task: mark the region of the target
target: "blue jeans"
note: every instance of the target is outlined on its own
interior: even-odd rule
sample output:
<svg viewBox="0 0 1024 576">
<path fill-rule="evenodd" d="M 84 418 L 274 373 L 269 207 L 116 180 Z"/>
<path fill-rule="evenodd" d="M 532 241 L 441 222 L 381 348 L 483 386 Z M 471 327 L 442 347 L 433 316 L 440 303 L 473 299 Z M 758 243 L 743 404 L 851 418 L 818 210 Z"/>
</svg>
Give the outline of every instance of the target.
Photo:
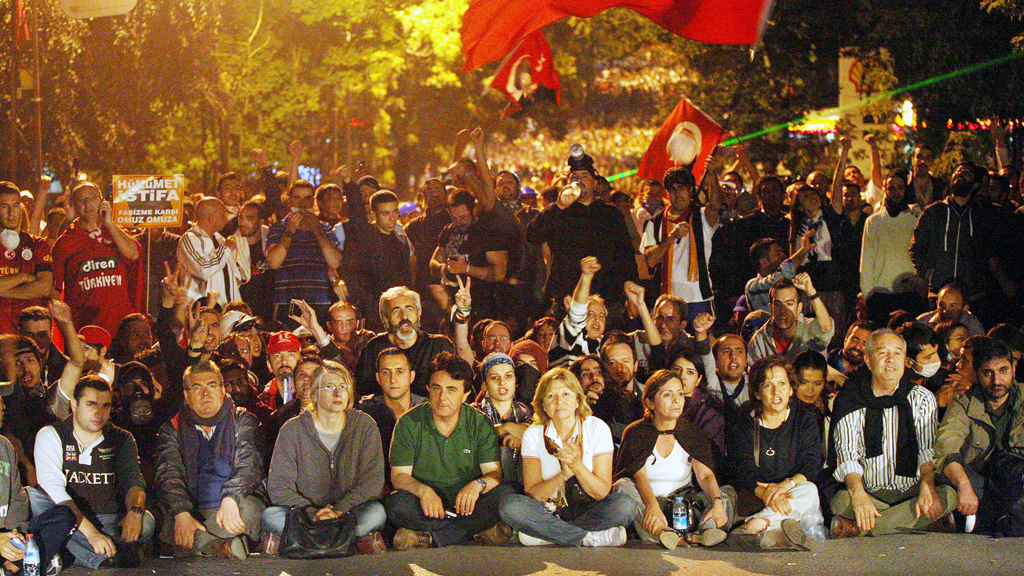
<svg viewBox="0 0 1024 576">
<path fill-rule="evenodd" d="M 132 543 L 127 543 L 120 540 L 121 527 L 119 523 L 123 518 L 123 514 L 98 514 L 90 519 L 98 529 L 113 539 L 115 547 L 120 551 L 124 547 L 138 546 L 147 542 L 152 538 L 155 530 L 155 520 L 151 513 L 146 511 L 143 516 L 142 528 L 138 540 Z M 96 554 L 88 540 L 82 532 L 76 530 L 66 545 L 66 549 L 74 555 L 76 563 L 84 565 L 91 569 L 97 569 L 107 556 L 100 554 Z M 29 486 L 27 490 L 29 497 L 33 516 L 40 515 L 56 505 L 44 491 Z"/>
<path fill-rule="evenodd" d="M 564 520 L 545 509 L 544 503 L 539 501 L 528 495 L 512 494 L 503 497 L 499 507 L 500 517 L 511 527 L 530 536 L 565 546 L 580 546 L 588 532 L 594 532 L 627 525 L 632 521 L 636 513 L 636 504 L 628 495 L 610 492 L 606 497 L 585 509 L 570 509 L 563 515 L 571 520 Z"/>
<path fill-rule="evenodd" d="M 369 500 L 353 507 L 350 511 L 356 519 L 356 537 L 361 537 L 373 532 L 380 531 L 383 527 L 387 519 L 384 506 L 376 500 Z M 264 531 L 280 536 L 283 532 L 289 507 L 285 506 L 270 506 L 265 509 L 260 517 Z"/>
</svg>

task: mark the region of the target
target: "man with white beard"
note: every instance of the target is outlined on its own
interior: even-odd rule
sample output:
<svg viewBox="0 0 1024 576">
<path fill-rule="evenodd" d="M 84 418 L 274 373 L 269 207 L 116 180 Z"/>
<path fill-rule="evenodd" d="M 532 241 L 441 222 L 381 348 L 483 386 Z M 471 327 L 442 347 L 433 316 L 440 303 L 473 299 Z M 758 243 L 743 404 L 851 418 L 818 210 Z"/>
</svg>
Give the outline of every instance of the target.
<svg viewBox="0 0 1024 576">
<path fill-rule="evenodd" d="M 454 346 L 446 336 L 426 333 L 420 330 L 421 302 L 419 293 L 402 286 L 389 288 L 380 296 L 379 303 L 380 318 L 387 331 L 372 338 L 362 350 L 355 372 L 358 397 L 374 393 L 379 387 L 376 381 L 376 360 L 379 353 L 386 348 L 397 347 L 405 353 L 416 376 L 411 387 L 411 393 L 426 397 L 430 373 L 430 362 L 441 352 L 454 353 Z"/>
</svg>

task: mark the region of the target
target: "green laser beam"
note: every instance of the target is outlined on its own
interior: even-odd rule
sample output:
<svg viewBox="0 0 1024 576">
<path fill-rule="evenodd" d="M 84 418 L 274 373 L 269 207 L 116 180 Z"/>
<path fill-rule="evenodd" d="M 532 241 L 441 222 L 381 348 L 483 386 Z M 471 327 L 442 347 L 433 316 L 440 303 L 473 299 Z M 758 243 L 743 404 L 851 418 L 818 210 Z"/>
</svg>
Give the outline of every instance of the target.
<svg viewBox="0 0 1024 576">
<path fill-rule="evenodd" d="M 787 122 L 779 124 L 748 134 L 732 138 L 721 143 L 720 146 L 730 146 L 803 123 L 812 118 L 834 115 L 849 109 L 861 107 L 881 99 L 887 98 L 963 75 L 970 74 L 983 69 L 999 65 L 1019 58 L 1024 57 L 1024 51 L 1016 51 L 1004 56 L 969 66 L 867 97 L 861 100 L 826 110 L 812 116 L 806 116 Z M 636 174 L 638 170 L 634 169 L 608 177 L 608 181 L 613 181 Z"/>
</svg>

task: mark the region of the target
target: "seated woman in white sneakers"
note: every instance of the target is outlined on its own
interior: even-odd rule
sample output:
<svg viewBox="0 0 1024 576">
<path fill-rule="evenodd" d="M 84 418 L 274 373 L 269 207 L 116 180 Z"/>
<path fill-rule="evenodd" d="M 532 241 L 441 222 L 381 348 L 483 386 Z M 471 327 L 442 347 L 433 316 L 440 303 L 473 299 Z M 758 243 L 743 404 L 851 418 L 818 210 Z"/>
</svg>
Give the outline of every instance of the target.
<svg viewBox="0 0 1024 576">
<path fill-rule="evenodd" d="M 706 546 L 713 546 L 723 541 L 732 519 L 731 514 L 736 495 L 730 487 L 720 487 L 715 475 L 713 452 L 710 442 L 700 429 L 681 416 L 688 397 L 678 373 L 668 370 L 658 370 L 647 380 L 644 390 L 645 417 L 625 429 L 616 462 L 614 492 L 628 495 L 636 503 L 638 516 L 634 521 L 638 533 L 644 542 L 661 542 L 667 549 L 675 549 L 681 534 L 671 528 L 671 508 L 675 496 L 692 497 L 705 511 L 696 530 L 700 535 L 697 541 Z M 693 490 L 695 480 L 700 491 Z"/>
<path fill-rule="evenodd" d="M 522 441 L 523 475 L 525 495 L 511 494 L 502 498 L 499 510 L 503 520 L 518 531 L 520 540 L 524 545 L 556 544 L 566 546 L 620 546 L 626 542 L 625 526 L 632 521 L 636 511 L 636 504 L 627 495 L 611 493 L 613 453 L 612 435 L 608 425 L 592 415 L 584 393 L 577 378 L 565 368 L 556 368 L 546 373 L 539 382 L 533 399 L 535 424 L 525 431 Z"/>
</svg>

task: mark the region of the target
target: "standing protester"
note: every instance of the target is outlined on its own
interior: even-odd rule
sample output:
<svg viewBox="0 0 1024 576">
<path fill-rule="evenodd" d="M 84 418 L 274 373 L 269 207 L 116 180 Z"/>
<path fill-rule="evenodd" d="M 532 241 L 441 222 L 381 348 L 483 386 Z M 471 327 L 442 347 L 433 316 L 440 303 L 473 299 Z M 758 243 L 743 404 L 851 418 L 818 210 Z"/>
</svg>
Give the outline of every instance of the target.
<svg viewBox="0 0 1024 576">
<path fill-rule="evenodd" d="M 186 287 L 190 300 L 196 300 L 213 292 L 219 295 L 217 302 L 208 302 L 210 306 L 217 304 L 224 306 L 229 302 L 241 300 L 240 286 L 249 280 L 251 273 L 249 258 L 249 243 L 232 234 L 226 240 L 220 233 L 228 221 L 229 214 L 224 204 L 216 198 L 205 198 L 196 203 L 194 224 L 181 238 L 177 251 L 177 260 L 188 274 Z"/>
<path fill-rule="evenodd" d="M 246 243 L 248 247 L 250 269 L 249 274 L 250 280 L 239 287 L 242 300 L 249 305 L 254 315 L 261 318 L 270 319 L 273 314 L 273 298 L 274 272 L 270 267 L 266 257 L 267 242 L 269 227 L 261 222 L 260 215 L 261 203 L 248 200 L 240 209 L 237 217 L 238 229 L 233 235 L 236 243 Z"/>
<path fill-rule="evenodd" d="M 635 253 L 622 215 L 617 209 L 594 197 L 597 174 L 592 156 L 584 154 L 578 158 L 570 156 L 568 163 L 570 170 L 570 182 L 576 184 L 578 188 L 566 187 L 559 194 L 556 204 L 545 210 L 527 226 L 526 239 L 536 245 L 547 243 L 551 251 L 551 263 L 546 295 L 560 306 L 563 297 L 571 292 L 582 272 L 578 264 L 585 257 L 594 257 L 601 262 L 604 272 L 594 279 L 593 292 L 613 303 L 621 303 L 623 299 L 622 286 L 625 281 L 637 279 Z"/>
<path fill-rule="evenodd" d="M 326 320 L 326 313 L 333 299 L 331 271 L 341 267 L 341 252 L 337 244 L 337 239 L 328 225 L 318 220 L 312 211 L 314 190 L 312 185 L 304 180 L 296 180 L 289 188 L 287 198 L 291 213 L 271 226 L 267 234 L 266 258 L 270 267 L 275 270 L 273 319 L 288 324 L 289 308 L 293 299 L 301 299 L 311 305 L 322 322 Z"/>
<path fill-rule="evenodd" d="M 0 333 L 14 333 L 19 315 L 25 308 L 44 305 L 50 294 L 53 284 L 53 263 L 49 244 L 43 239 L 21 231 L 22 219 L 22 208 L 19 189 L 10 182 L 0 181 L 0 245 L 4 251 L 0 255 Z"/>
<path fill-rule="evenodd" d="M 146 280 L 142 278 L 141 251 L 139 243 L 113 222 L 111 204 L 104 199 L 97 185 L 84 180 L 72 189 L 71 198 L 77 217 L 53 247 L 54 298 L 63 293 L 64 299 L 71 307 L 76 326 L 95 325 L 102 327 L 109 333 L 114 333 L 121 318 L 142 308 Z"/>
<path fill-rule="evenodd" d="M 680 297 L 687 303 L 688 321 L 705 312 L 714 314 L 711 279 L 708 270 L 708 262 L 711 256 L 713 235 L 720 218 L 721 196 L 717 177 L 707 178 L 708 202 L 703 208 L 696 201 L 698 187 L 692 172 L 686 167 L 670 169 L 665 175 L 664 181 L 670 204 L 646 223 L 641 246 L 649 269 L 653 269 L 661 294 L 669 294 Z"/>
</svg>

